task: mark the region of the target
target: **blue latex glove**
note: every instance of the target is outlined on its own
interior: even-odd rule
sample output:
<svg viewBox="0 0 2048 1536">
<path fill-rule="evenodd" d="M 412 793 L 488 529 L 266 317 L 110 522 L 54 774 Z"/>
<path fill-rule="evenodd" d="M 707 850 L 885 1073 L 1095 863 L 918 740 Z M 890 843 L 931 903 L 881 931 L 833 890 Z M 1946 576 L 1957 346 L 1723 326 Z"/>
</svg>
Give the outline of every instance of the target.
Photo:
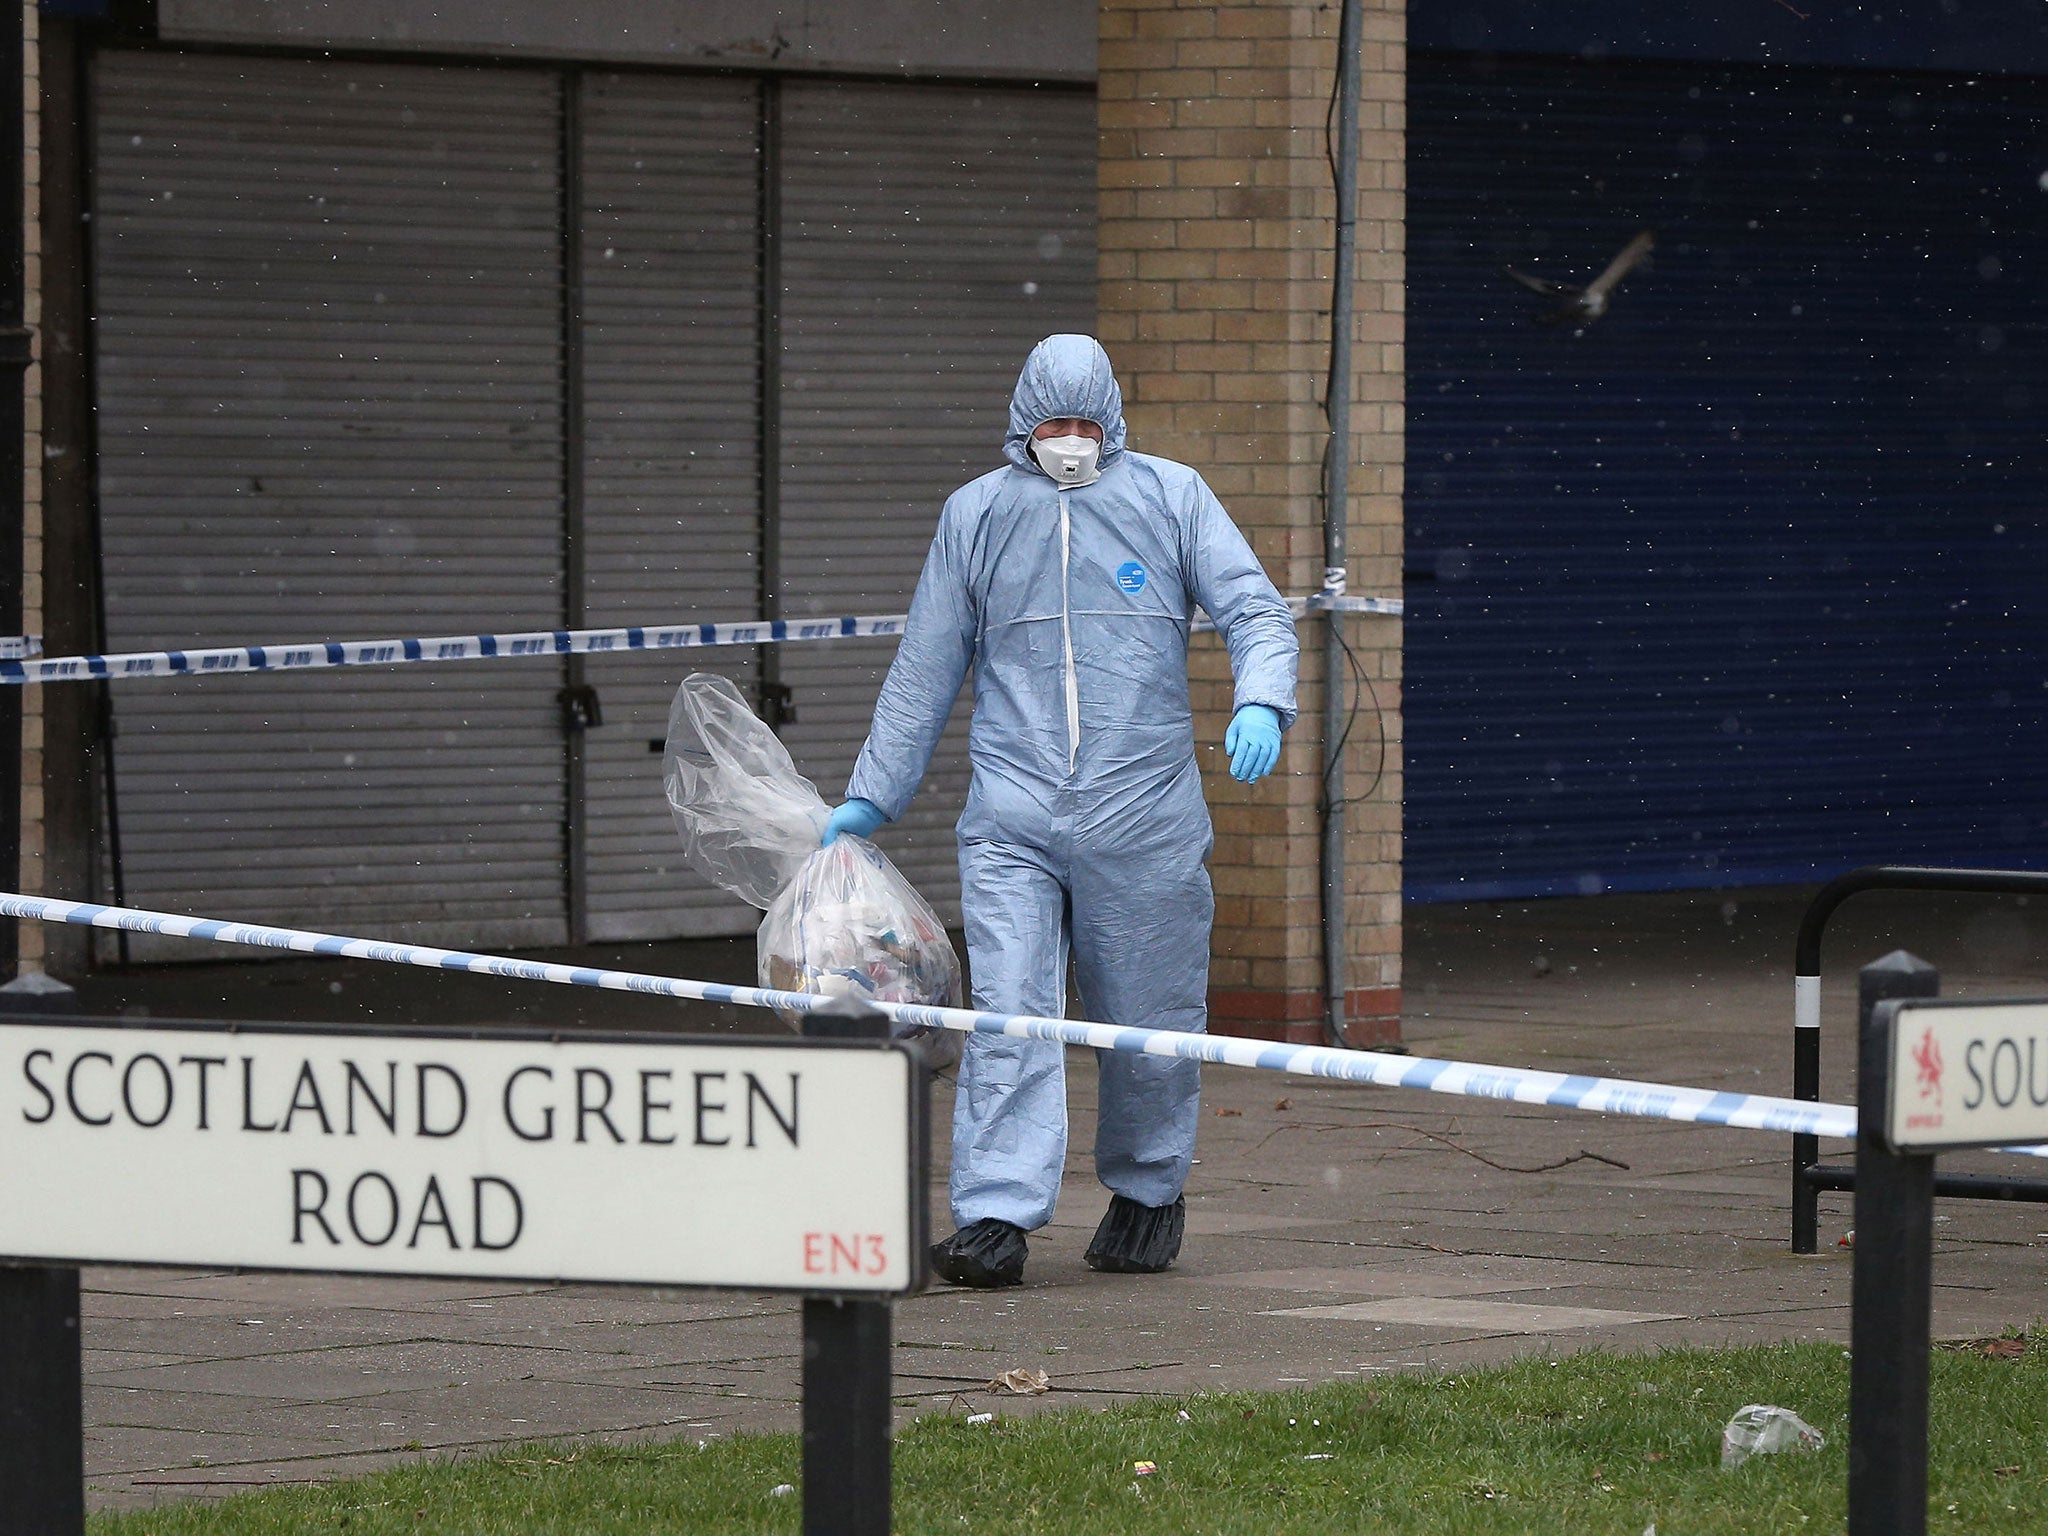
<svg viewBox="0 0 2048 1536">
<path fill-rule="evenodd" d="M 829 846 L 841 833 L 847 833 L 867 839 L 888 820 L 882 811 L 870 801 L 862 798 L 854 798 L 843 803 L 832 811 L 821 838 L 821 846 Z"/>
<path fill-rule="evenodd" d="M 1230 770 L 1233 778 L 1247 784 L 1255 782 L 1267 774 L 1276 763 L 1281 747 L 1281 726 L 1277 712 L 1268 706 L 1248 703 L 1237 711 L 1226 733 L 1224 746 L 1231 759 Z"/>
</svg>

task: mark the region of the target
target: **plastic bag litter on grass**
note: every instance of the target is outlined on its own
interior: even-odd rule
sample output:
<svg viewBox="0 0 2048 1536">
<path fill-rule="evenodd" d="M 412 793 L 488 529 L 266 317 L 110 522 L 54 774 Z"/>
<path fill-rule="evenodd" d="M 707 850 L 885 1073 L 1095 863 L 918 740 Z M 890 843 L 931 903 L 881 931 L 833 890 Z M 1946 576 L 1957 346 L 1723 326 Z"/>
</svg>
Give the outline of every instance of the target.
<svg viewBox="0 0 2048 1536">
<path fill-rule="evenodd" d="M 1720 1468 L 1730 1471 L 1740 1466 L 1753 1455 L 1771 1454 L 1789 1450 L 1819 1450 L 1825 1447 L 1824 1435 L 1790 1410 L 1772 1405 L 1751 1404 L 1739 1409 L 1723 1429 Z"/>
<path fill-rule="evenodd" d="M 766 911 L 757 936 L 757 976 L 762 987 L 876 1001 L 959 1006 L 963 994 L 959 962 L 938 915 L 883 853 L 867 841 L 842 834 L 829 849 L 818 846 L 830 812 L 813 784 L 798 772 L 784 744 L 749 708 L 735 685 L 723 677 L 696 673 L 683 681 L 672 704 L 663 783 L 687 862 L 708 879 Z M 957 1036 L 940 1031 L 939 1056 L 957 1055 Z M 788 1024 L 801 1024 L 800 1014 L 778 1010 Z"/>
</svg>

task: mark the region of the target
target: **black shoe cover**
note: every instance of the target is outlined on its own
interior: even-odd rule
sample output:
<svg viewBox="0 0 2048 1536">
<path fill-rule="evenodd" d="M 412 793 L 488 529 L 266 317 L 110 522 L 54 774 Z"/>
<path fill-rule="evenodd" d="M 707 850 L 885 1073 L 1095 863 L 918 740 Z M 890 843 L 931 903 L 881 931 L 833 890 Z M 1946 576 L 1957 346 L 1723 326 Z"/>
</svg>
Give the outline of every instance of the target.
<svg viewBox="0 0 2048 1536">
<path fill-rule="evenodd" d="M 932 1266 L 941 1277 L 952 1284 L 980 1288 L 1006 1287 L 1021 1284 L 1027 1251 L 1024 1230 L 996 1218 L 984 1218 L 964 1227 L 930 1249 Z"/>
<path fill-rule="evenodd" d="M 1167 1269 L 1179 1254 L 1185 1225 L 1185 1199 L 1176 1199 L 1170 1206 L 1151 1208 L 1116 1194 L 1113 1199 L 1085 1255 L 1087 1264 L 1095 1270 L 1118 1273 L 1155 1273 Z"/>
</svg>

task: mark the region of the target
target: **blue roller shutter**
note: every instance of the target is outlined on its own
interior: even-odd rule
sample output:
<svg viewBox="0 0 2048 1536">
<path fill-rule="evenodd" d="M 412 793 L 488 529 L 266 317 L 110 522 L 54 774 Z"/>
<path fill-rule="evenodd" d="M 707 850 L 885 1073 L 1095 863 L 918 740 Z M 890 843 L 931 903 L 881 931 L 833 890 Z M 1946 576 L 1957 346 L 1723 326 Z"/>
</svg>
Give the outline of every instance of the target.
<svg viewBox="0 0 2048 1536">
<path fill-rule="evenodd" d="M 1604 64 L 1440 54 L 1416 56 L 1411 73 L 1406 881 L 1410 900 L 1803 881 L 1873 860 L 2034 866 L 2048 849 L 2047 449 L 2039 423 L 2048 398 L 2048 87 L 2033 81 L 1699 65 Z M 1582 283 L 1642 227 L 1657 230 L 1655 261 L 1621 283 L 1608 316 L 1582 329 L 1535 323 L 1544 301 L 1505 279 L 1502 265 Z"/>
</svg>

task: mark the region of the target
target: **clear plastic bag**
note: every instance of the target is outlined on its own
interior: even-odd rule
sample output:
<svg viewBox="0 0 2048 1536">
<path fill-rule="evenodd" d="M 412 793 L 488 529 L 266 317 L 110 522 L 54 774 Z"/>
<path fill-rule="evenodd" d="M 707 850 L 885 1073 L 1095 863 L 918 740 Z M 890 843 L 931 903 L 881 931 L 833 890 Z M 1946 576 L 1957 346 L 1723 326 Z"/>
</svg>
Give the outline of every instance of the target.
<svg viewBox="0 0 2048 1536">
<path fill-rule="evenodd" d="M 1753 1455 L 1770 1454 L 1790 1450 L 1821 1450 L 1826 1444 L 1824 1435 L 1790 1410 L 1772 1405 L 1753 1404 L 1742 1407 L 1723 1429 L 1720 1465 L 1723 1470 L 1734 1470 Z"/>
<path fill-rule="evenodd" d="M 939 916 L 884 855 L 864 839 L 842 834 L 831 846 L 815 850 L 766 913 L 758 938 L 758 975 L 763 987 L 874 1001 L 959 1006 L 962 988 L 959 964 Z"/>
<path fill-rule="evenodd" d="M 698 673 L 682 682 L 672 706 L 664 775 L 667 798 L 689 864 L 721 887 L 766 910 L 757 938 L 757 971 L 763 987 L 874 1001 L 960 1006 L 963 990 L 959 962 L 939 916 L 881 851 L 863 839 L 842 835 L 827 849 L 818 844 L 830 812 L 771 729 L 754 715 L 731 681 Z M 941 1031 L 935 1055 L 943 1059 L 959 1037 Z"/>
<path fill-rule="evenodd" d="M 830 812 L 813 784 L 798 772 L 786 748 L 772 730 L 755 716 L 731 681 L 711 674 L 692 674 L 680 685 L 671 708 L 664 764 L 664 787 L 687 862 L 710 880 L 759 908 L 768 909 L 818 846 Z"/>
</svg>

